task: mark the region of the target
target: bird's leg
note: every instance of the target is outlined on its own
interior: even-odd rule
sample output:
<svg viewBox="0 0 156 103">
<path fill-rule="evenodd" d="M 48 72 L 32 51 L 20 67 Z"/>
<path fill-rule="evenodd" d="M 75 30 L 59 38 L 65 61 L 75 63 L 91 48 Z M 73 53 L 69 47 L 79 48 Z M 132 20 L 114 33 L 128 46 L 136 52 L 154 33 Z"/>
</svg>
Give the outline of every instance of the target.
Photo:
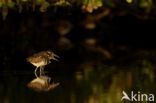
<svg viewBox="0 0 156 103">
<path fill-rule="evenodd" d="M 45 75 L 44 70 L 44 66 L 41 66 L 40 69 L 40 76 L 41 76 Z"/>
<path fill-rule="evenodd" d="M 50 84 L 51 80 L 50 76 L 48 79 L 48 84 Z"/>
<path fill-rule="evenodd" d="M 40 68 L 40 78 L 42 75 L 42 65 Z"/>
<path fill-rule="evenodd" d="M 37 68 L 36 66 L 34 73 L 37 78 L 38 78 L 37 73 L 38 66 Z"/>
<path fill-rule="evenodd" d="M 42 66 L 42 71 L 43 75 L 45 75 L 44 68 L 44 66 Z"/>
</svg>

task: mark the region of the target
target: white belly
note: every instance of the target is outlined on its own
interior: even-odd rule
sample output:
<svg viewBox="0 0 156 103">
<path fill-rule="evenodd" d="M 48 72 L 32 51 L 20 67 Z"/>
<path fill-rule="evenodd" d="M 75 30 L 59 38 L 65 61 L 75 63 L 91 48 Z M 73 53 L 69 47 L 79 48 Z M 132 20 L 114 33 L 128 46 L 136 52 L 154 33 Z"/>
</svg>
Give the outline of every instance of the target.
<svg viewBox="0 0 156 103">
<path fill-rule="evenodd" d="M 47 64 L 46 62 L 42 61 L 37 63 L 32 63 L 33 65 L 37 67 L 44 66 Z"/>
</svg>

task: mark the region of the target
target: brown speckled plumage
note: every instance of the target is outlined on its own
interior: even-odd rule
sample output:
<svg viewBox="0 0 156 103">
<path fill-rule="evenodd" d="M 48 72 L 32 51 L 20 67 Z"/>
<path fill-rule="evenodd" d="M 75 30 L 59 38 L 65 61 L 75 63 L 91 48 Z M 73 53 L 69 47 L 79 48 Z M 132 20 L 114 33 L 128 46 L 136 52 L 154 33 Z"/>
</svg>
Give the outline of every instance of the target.
<svg viewBox="0 0 156 103">
<path fill-rule="evenodd" d="M 40 52 L 35 54 L 27 58 L 27 61 L 31 63 L 31 62 L 35 62 L 36 63 L 41 61 L 45 59 L 50 60 L 58 60 L 54 57 L 60 57 L 58 56 L 54 53 L 50 51 L 42 51 Z"/>
</svg>

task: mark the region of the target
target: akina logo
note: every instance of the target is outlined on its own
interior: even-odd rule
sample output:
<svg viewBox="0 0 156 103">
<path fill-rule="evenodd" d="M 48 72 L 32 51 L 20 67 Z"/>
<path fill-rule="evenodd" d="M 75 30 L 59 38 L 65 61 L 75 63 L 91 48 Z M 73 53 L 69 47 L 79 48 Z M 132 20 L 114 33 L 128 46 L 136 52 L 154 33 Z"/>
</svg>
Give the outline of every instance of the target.
<svg viewBox="0 0 156 103">
<path fill-rule="evenodd" d="M 121 101 L 125 100 L 132 101 L 150 101 L 154 102 L 154 98 L 155 100 L 154 95 L 155 94 L 151 94 L 141 93 L 139 90 L 136 94 L 134 91 L 131 91 L 129 95 L 124 91 L 122 93 L 123 95 L 121 99 Z"/>
</svg>

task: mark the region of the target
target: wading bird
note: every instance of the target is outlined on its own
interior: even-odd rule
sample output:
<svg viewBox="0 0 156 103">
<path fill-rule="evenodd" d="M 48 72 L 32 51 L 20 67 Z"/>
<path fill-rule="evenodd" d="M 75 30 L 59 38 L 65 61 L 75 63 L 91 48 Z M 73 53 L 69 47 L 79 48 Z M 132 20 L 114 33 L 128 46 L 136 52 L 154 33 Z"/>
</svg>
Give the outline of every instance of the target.
<svg viewBox="0 0 156 103">
<path fill-rule="evenodd" d="M 46 51 L 42 51 L 31 56 L 27 58 L 28 63 L 29 62 L 36 67 L 36 68 L 34 72 L 36 77 L 38 77 L 37 74 L 37 69 L 40 68 L 40 77 L 44 72 L 44 66 L 45 66 L 50 63 L 51 63 L 51 59 L 52 60 L 58 61 L 57 57 L 58 58 L 60 57 L 53 52 L 48 50 Z"/>
</svg>

